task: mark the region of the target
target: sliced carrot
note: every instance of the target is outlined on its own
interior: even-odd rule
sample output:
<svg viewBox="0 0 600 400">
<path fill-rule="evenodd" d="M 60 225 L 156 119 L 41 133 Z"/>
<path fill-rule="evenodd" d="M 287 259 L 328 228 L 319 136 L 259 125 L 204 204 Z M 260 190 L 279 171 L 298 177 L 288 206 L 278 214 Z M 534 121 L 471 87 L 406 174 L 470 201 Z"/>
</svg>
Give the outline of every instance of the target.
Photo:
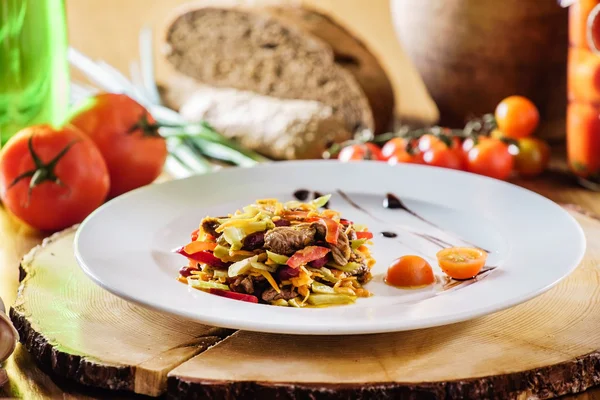
<svg viewBox="0 0 600 400">
<path fill-rule="evenodd" d="M 215 249 L 217 245 L 216 243 L 212 243 L 199 241 L 194 241 L 184 246 L 184 251 L 189 254 L 192 254 L 197 253 L 203 251 L 211 251 Z"/>
</svg>

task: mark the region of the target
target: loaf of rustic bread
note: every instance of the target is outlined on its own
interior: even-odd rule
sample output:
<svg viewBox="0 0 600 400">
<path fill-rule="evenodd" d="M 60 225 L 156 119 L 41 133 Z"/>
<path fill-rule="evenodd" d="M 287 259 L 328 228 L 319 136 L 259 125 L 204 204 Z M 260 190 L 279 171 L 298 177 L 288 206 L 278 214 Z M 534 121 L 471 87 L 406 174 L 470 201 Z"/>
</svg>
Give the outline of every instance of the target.
<svg viewBox="0 0 600 400">
<path fill-rule="evenodd" d="M 195 6 L 177 15 L 167 27 L 165 37 L 165 56 L 171 66 L 181 74 L 194 78 L 197 82 L 215 87 L 238 89 L 276 98 L 315 101 L 329 107 L 335 117 L 340 119 L 349 133 L 367 129 L 377 133 L 389 129 L 393 116 L 394 98 L 391 82 L 377 60 L 362 43 L 334 21 L 318 12 L 297 7 L 260 7 L 217 5 L 215 1 Z"/>
<path fill-rule="evenodd" d="M 202 120 L 207 122 L 223 135 L 238 142 L 243 146 L 273 159 L 309 159 L 320 158 L 329 144 L 350 139 L 353 135 L 345 129 L 343 122 L 334 117 L 330 107 L 316 101 L 281 99 L 252 92 L 229 88 L 219 88 L 200 84 L 188 98 L 179 111 L 186 120 L 193 122 Z"/>
</svg>

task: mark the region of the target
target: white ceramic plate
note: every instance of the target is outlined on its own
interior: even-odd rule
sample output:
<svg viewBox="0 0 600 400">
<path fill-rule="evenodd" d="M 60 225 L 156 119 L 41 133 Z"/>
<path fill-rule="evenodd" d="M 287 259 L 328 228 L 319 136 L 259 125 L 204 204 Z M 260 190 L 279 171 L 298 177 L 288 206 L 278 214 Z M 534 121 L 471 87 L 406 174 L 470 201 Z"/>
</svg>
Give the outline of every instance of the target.
<svg viewBox="0 0 600 400">
<path fill-rule="evenodd" d="M 581 260 L 585 249 L 585 238 L 578 223 L 559 206 L 543 197 L 514 185 L 468 173 L 418 165 L 389 166 L 380 162 L 340 163 L 335 160 L 273 163 L 245 169 L 231 168 L 215 173 L 145 187 L 112 200 L 97 210 L 81 224 L 75 239 L 75 256 L 83 269 L 95 282 L 116 295 L 142 305 L 217 326 L 257 331 L 297 334 L 357 334 L 409 330 L 453 323 L 495 312 L 528 300 L 548 290 L 571 272 Z M 179 268 L 185 264 L 185 258 L 170 251 L 188 242 L 190 234 L 206 215 L 218 216 L 232 212 L 261 198 L 293 199 L 293 192 L 302 189 L 333 194 L 329 206 L 357 224 L 365 224 L 376 234 L 372 250 L 377 262 L 373 269 L 374 279 L 365 286 L 375 294 L 369 298 L 360 298 L 353 305 L 314 309 L 300 309 L 248 303 L 224 298 L 189 288 L 176 280 Z M 490 251 L 487 265 L 496 268 L 475 280 L 447 285 L 435 260 L 435 253 L 446 243 L 460 245 L 472 243 Z M 402 290 L 385 285 L 383 276 L 392 260 L 406 254 L 420 254 L 430 261 L 439 280 L 435 285 L 420 290 Z M 403 210 L 386 210 L 382 205 L 386 193 L 396 194 L 418 217 Z M 399 236 L 394 239 L 379 235 L 383 231 L 395 231 Z M 353 206 L 339 193 L 340 189 L 358 208 Z"/>
</svg>

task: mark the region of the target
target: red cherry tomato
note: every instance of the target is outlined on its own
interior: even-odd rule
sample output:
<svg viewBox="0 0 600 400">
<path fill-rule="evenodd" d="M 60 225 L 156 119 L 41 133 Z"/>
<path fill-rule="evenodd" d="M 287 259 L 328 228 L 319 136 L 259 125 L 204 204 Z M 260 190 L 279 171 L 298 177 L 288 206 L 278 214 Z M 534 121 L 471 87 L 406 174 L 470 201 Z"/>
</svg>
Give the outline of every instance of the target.
<svg viewBox="0 0 600 400">
<path fill-rule="evenodd" d="M 356 144 L 345 147 L 341 150 L 338 156 L 338 160 L 344 162 L 362 160 L 382 160 L 384 159 L 380 148 L 376 145 L 372 143 L 367 143 L 365 144 Z"/>
<path fill-rule="evenodd" d="M 528 138 L 519 139 L 518 144 L 519 149 L 518 153 L 515 157 L 515 168 L 521 177 L 534 177 L 542 173 L 547 166 L 549 160 L 550 148 L 546 142 L 536 138 L 526 137 Z"/>
<path fill-rule="evenodd" d="M 407 152 L 402 150 L 399 150 L 391 156 L 387 161 L 389 165 L 394 165 L 402 163 L 420 163 L 418 155 L 412 155 Z"/>
<path fill-rule="evenodd" d="M 421 137 L 418 142 L 418 147 L 421 152 L 424 152 L 437 146 L 443 146 L 444 144 L 439 138 L 432 134 L 426 134 L 422 136 Z"/>
<path fill-rule="evenodd" d="M 382 154 L 383 160 L 388 160 L 398 152 L 406 152 L 407 142 L 404 138 L 396 137 L 386 142 L 381 150 Z"/>
<path fill-rule="evenodd" d="M 495 111 L 495 117 L 499 130 L 507 137 L 518 139 L 529 136 L 534 132 L 539 122 L 539 113 L 537 107 L 528 99 L 522 96 L 509 96 L 499 103 Z"/>
<path fill-rule="evenodd" d="M 425 164 L 440 167 L 461 170 L 465 168 L 465 162 L 462 153 L 446 146 L 445 144 L 440 147 L 438 147 L 427 150 L 423 155 L 423 160 Z"/>
<path fill-rule="evenodd" d="M 510 153 L 509 146 L 500 140 L 487 138 L 489 139 L 481 140 L 468 152 L 468 163 L 467 167 L 468 171 L 502 180 L 506 180 L 510 175 L 513 169 L 514 162 L 513 157 Z"/>
<path fill-rule="evenodd" d="M 421 257 L 414 255 L 406 255 L 395 260 L 389 267 L 385 278 L 385 282 L 391 285 L 401 287 L 417 287 L 431 284 L 436 280 L 432 269 L 429 263 Z"/>
</svg>

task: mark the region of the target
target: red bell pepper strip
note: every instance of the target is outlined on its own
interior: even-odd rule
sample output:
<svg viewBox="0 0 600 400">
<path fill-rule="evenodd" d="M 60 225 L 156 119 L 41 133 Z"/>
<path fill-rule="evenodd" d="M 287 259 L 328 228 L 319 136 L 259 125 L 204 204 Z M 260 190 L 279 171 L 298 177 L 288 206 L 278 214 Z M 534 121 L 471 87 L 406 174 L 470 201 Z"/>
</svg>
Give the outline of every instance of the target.
<svg viewBox="0 0 600 400">
<path fill-rule="evenodd" d="M 353 223 L 353 222 L 349 220 L 341 218 L 340 221 L 341 224 L 346 226 L 354 224 Z"/>
<path fill-rule="evenodd" d="M 288 260 L 286 264 L 291 268 L 295 269 L 312 261 L 320 259 L 326 256 L 330 251 L 330 249 L 324 247 L 316 246 L 307 246 L 306 248 L 296 251 Z"/>
<path fill-rule="evenodd" d="M 178 253 L 192 260 L 211 266 L 211 267 L 224 269 L 229 267 L 230 263 L 226 263 L 222 261 L 218 258 L 214 256 L 211 252 L 206 251 L 202 251 L 192 254 L 186 252 L 183 246 L 174 250 L 174 252 Z"/>
<path fill-rule="evenodd" d="M 325 223 L 326 227 L 326 241 L 331 244 L 336 244 L 338 239 L 339 235 L 340 224 L 334 220 L 333 219 L 325 218 L 321 218 L 321 220 Z"/>
<path fill-rule="evenodd" d="M 371 232 L 356 232 L 357 239 L 372 239 L 373 237 L 373 233 Z"/>
<path fill-rule="evenodd" d="M 191 235 L 191 241 L 196 241 L 199 235 L 199 229 L 197 229 L 193 231 Z"/>
<path fill-rule="evenodd" d="M 258 299 L 256 296 L 230 291 L 220 289 L 210 288 L 209 293 L 228 298 L 236 300 L 244 301 L 252 303 L 258 303 Z"/>
</svg>

